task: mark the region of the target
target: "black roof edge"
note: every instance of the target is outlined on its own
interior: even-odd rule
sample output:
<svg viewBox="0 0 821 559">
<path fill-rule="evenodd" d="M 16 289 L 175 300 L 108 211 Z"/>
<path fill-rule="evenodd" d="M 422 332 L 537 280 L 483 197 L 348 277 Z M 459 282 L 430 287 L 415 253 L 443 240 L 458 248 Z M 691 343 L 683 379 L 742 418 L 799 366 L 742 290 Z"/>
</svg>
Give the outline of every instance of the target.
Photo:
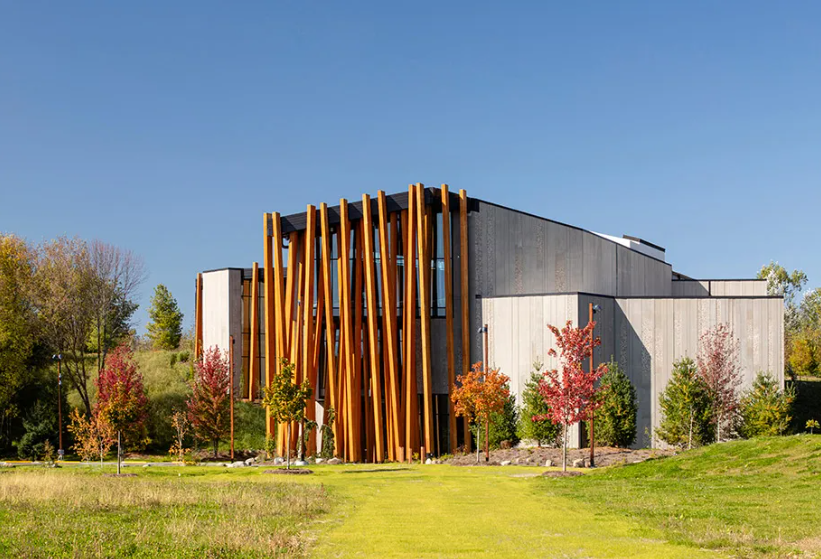
<svg viewBox="0 0 821 559">
<path fill-rule="evenodd" d="M 624 234 L 621 236 L 625 239 L 631 240 L 658 250 L 662 252 L 666 252 L 665 248 L 651 242 L 645 240 L 641 238 Z"/>
</svg>

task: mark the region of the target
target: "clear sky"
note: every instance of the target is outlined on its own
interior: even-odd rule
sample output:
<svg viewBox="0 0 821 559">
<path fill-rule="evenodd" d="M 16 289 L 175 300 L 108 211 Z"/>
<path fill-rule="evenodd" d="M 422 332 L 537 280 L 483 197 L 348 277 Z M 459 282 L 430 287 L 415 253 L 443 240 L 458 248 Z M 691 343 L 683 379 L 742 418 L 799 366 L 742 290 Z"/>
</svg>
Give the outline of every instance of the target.
<svg viewBox="0 0 821 559">
<path fill-rule="evenodd" d="M 262 258 L 262 213 L 268 211 L 299 212 L 308 204 L 403 190 L 412 182 L 466 189 L 470 195 L 601 232 L 639 236 L 665 247 L 675 270 L 697 277 L 750 277 L 770 259 L 808 272 L 811 287 L 821 285 L 819 256 L 821 188 L 821 2 L 411 2 L 49 2 L 0 0 L 0 229 L 37 241 L 63 235 L 97 238 L 134 250 L 145 258 L 150 275 L 142 295 L 138 320 L 141 332 L 153 285 L 167 284 L 192 325 L 195 273 L 205 269 L 246 266 Z"/>
</svg>

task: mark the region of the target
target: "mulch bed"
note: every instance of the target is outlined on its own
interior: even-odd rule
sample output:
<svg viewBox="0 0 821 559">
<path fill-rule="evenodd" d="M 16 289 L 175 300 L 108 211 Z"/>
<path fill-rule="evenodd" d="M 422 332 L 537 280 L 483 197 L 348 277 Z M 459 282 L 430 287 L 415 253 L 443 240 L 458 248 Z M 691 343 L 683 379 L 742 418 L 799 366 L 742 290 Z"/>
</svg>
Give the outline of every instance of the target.
<svg viewBox="0 0 821 559">
<path fill-rule="evenodd" d="M 547 471 L 542 474 L 543 477 L 555 478 L 568 477 L 575 477 L 584 475 L 580 471 L 565 471 L 567 472 L 559 471 Z"/>
<path fill-rule="evenodd" d="M 137 474 L 129 473 L 123 473 L 119 474 L 113 473 L 107 473 L 102 475 L 104 476 L 102 477 L 137 477 Z"/>
<path fill-rule="evenodd" d="M 485 462 L 484 451 L 480 457 L 480 461 L 477 465 L 475 453 L 455 455 L 442 463 L 460 466 L 494 465 L 498 466 L 504 461 L 510 461 L 510 466 L 535 466 L 544 467 L 546 460 L 551 460 L 554 466 L 561 466 L 562 460 L 562 448 L 541 448 L 529 447 L 525 448 L 499 449 L 491 451 L 490 462 Z M 606 466 L 641 462 L 645 460 L 674 454 L 672 450 L 649 449 L 627 449 L 607 447 L 596 447 L 595 452 L 596 466 Z M 589 459 L 589 449 L 568 449 L 567 462 L 570 467 L 575 459 Z"/>
<path fill-rule="evenodd" d="M 277 469 L 272 469 L 263 471 L 264 474 L 271 474 L 294 475 L 302 475 L 311 474 L 315 473 L 312 470 L 303 468 L 288 469 L 284 468 L 279 468 Z"/>
</svg>

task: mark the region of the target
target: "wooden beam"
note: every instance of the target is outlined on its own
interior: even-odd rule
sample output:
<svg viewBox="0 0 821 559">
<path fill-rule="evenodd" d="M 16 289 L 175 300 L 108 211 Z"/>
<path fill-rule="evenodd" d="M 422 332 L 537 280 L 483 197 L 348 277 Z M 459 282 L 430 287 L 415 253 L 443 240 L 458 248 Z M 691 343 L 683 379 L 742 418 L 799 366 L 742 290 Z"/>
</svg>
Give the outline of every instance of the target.
<svg viewBox="0 0 821 559">
<path fill-rule="evenodd" d="M 470 314 L 468 254 L 468 208 L 466 191 L 462 188 L 459 192 L 460 205 L 459 209 L 460 231 L 460 255 L 461 311 L 462 328 L 461 339 L 462 352 L 461 373 L 463 374 L 469 370 L 470 366 Z M 463 421 L 464 428 L 465 452 L 471 452 L 471 438 L 468 418 L 464 416 Z"/>
<path fill-rule="evenodd" d="M 400 443 L 399 418 L 399 385 L 398 358 L 396 351 L 398 335 L 396 331 L 396 302 L 394 281 L 392 271 L 395 261 L 391 259 L 391 240 L 388 235 L 388 213 L 385 194 L 382 190 L 378 192 L 379 220 L 380 259 L 383 290 L 382 299 L 383 329 L 383 344 L 387 366 L 385 371 L 386 383 L 386 413 L 390 414 L 390 420 L 389 424 L 391 431 L 390 439 L 394 447 L 390 453 L 395 460 L 397 454 L 404 453 L 398 449 L 405 446 Z"/>
<path fill-rule="evenodd" d="M 292 347 L 292 341 L 293 331 L 296 323 L 295 300 L 298 295 L 299 288 L 296 280 L 298 275 L 297 264 L 297 258 L 299 255 L 299 233 L 295 232 L 289 234 L 288 251 L 288 261 L 285 288 L 285 335 L 284 339 L 286 348 Z M 293 363 L 293 355 L 289 358 Z"/>
<path fill-rule="evenodd" d="M 429 255 L 430 239 L 430 219 L 424 201 L 424 189 L 422 184 L 417 184 L 416 188 L 418 215 L 417 223 L 418 227 L 419 286 L 422 357 L 423 407 L 423 427 L 426 452 L 433 452 L 434 446 L 433 417 L 432 402 L 433 404 L 431 358 L 430 303 L 430 264 Z"/>
<path fill-rule="evenodd" d="M 195 338 L 195 361 L 201 358 L 203 354 L 203 282 L 202 273 L 198 273 L 196 281 L 196 315 Z"/>
<path fill-rule="evenodd" d="M 340 351 L 340 359 L 344 358 L 345 384 L 345 408 L 344 419 L 346 438 L 346 459 L 350 461 L 359 461 L 354 440 L 353 418 L 355 417 L 353 394 L 353 378 L 354 374 L 351 304 L 350 241 L 350 225 L 347 200 L 341 198 L 340 203 L 339 259 L 340 313 L 340 340 L 345 342 L 340 345 L 345 349 Z"/>
<path fill-rule="evenodd" d="M 454 329 L 452 296 L 451 241 L 450 229 L 451 225 L 448 186 L 444 183 L 441 188 L 442 218 L 442 231 L 443 247 L 445 294 L 446 334 L 447 369 L 448 386 L 447 390 L 448 398 L 449 442 L 448 452 L 455 452 L 457 445 L 456 421 L 453 402 L 451 396 L 455 382 L 454 347 L 453 327 Z"/>
<path fill-rule="evenodd" d="M 273 359 L 266 358 L 266 373 L 267 385 L 270 385 L 274 373 L 280 366 L 280 359 L 287 357 L 285 304 L 283 292 L 284 277 L 285 273 L 282 258 L 282 247 L 283 239 L 281 229 L 281 219 L 279 213 L 273 213 L 271 217 L 272 227 L 272 238 L 271 245 L 273 265 L 273 274 L 266 269 L 266 285 L 269 277 L 273 277 L 273 293 L 274 297 L 273 320 L 276 324 L 274 330 L 276 337 L 276 351 Z M 277 432 L 270 431 L 271 437 L 276 438 L 279 447 L 283 440 L 284 426 L 280 425 Z M 266 332 L 268 327 L 268 322 L 266 322 Z"/>
<path fill-rule="evenodd" d="M 410 184 L 409 191 L 409 209 L 402 214 L 402 224 L 405 244 L 403 248 L 404 260 L 404 302 L 403 306 L 404 378 L 405 435 L 406 453 L 408 458 L 412 457 L 413 453 L 419 449 L 419 430 L 418 397 L 416 366 L 416 248 L 416 226 L 417 222 L 414 186 Z"/>
<path fill-rule="evenodd" d="M 313 303 L 314 287 L 314 273 L 316 262 L 314 249 L 316 245 L 316 208 L 312 205 L 307 205 L 307 223 L 305 231 L 304 248 L 304 286 L 302 292 L 303 333 L 302 348 L 302 363 L 303 379 L 308 382 L 312 390 L 312 395 L 308 403 L 306 411 L 306 418 L 311 421 L 316 421 L 316 408 L 315 404 L 316 392 L 316 371 L 313 366 L 314 328 L 314 307 Z M 306 452 L 308 456 L 313 455 L 315 451 L 315 433 L 312 431 Z"/>
<path fill-rule="evenodd" d="M 360 219 L 354 232 L 355 243 L 354 266 L 354 292 L 353 353 L 354 372 L 353 379 L 354 392 L 353 396 L 354 402 L 354 416 L 353 420 L 355 434 L 354 438 L 358 453 L 361 455 L 362 443 L 362 386 L 367 393 L 367 384 L 363 384 L 362 361 L 362 339 L 363 305 L 363 224 Z"/>
<path fill-rule="evenodd" d="M 247 398 L 251 401 L 257 400 L 259 396 L 259 331 L 260 327 L 259 314 L 259 266 L 257 262 L 253 262 L 250 295 L 250 329 L 249 352 L 249 382 L 247 388 Z"/>
<path fill-rule="evenodd" d="M 325 301 L 326 355 L 327 367 L 325 389 L 326 387 L 325 404 L 325 410 L 329 407 L 333 408 L 338 418 L 340 410 L 336 397 L 338 390 L 335 350 L 335 327 L 333 309 L 332 271 L 331 266 L 332 234 L 328 221 L 327 205 L 323 202 L 320 206 L 321 244 L 322 286 Z M 340 440 L 339 429 L 339 422 L 337 419 L 332 426 L 336 445 L 338 445 Z"/>
<path fill-rule="evenodd" d="M 364 251 L 364 257 L 367 303 L 367 320 L 368 324 L 371 374 L 371 389 L 373 401 L 374 435 L 374 462 L 384 462 L 384 444 L 382 424 L 381 387 L 379 368 L 380 359 L 378 349 L 378 313 L 376 295 L 376 280 L 374 269 L 373 227 L 370 208 L 370 199 L 367 195 L 363 195 Z"/>
</svg>

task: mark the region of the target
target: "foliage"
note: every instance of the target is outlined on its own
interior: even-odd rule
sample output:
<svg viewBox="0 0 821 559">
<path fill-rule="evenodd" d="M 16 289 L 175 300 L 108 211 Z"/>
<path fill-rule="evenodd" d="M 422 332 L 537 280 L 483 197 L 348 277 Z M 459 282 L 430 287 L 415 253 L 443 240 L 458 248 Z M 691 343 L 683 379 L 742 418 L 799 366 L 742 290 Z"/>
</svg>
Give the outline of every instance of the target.
<svg viewBox="0 0 821 559">
<path fill-rule="evenodd" d="M 534 369 L 525 385 L 522 395 L 523 404 L 518 419 L 517 434 L 520 439 L 535 441 L 538 447 L 545 445 L 553 445 L 557 443 L 560 433 L 560 426 L 549 419 L 534 420 L 534 417 L 550 417 L 550 409 L 548 404 L 541 396 L 538 390 L 539 382 L 541 378 L 541 369 L 543 365 L 541 362 L 536 362 L 532 365 Z"/>
<path fill-rule="evenodd" d="M 758 372 L 751 388 L 741 399 L 739 410 L 740 420 L 739 431 L 742 436 L 748 438 L 763 436 L 769 436 L 784 435 L 790 426 L 792 405 L 795 400 L 795 390 L 791 387 L 781 391 L 778 381 L 766 372 Z"/>
<path fill-rule="evenodd" d="M 23 420 L 23 426 L 26 432 L 17 443 L 18 456 L 22 459 L 36 460 L 43 456 L 44 450 L 44 445 L 47 440 L 52 446 L 57 438 L 58 431 L 56 406 L 48 405 L 42 401 L 37 401 L 28 411 Z"/>
<path fill-rule="evenodd" d="M 785 307 L 785 332 L 788 338 L 799 326 L 799 311 L 795 301 L 796 297 L 807 283 L 808 279 L 805 273 L 799 269 L 789 272 L 777 262 L 772 261 L 767 265 L 763 266 L 757 274 L 757 279 L 767 280 L 767 291 L 770 296 L 783 296 Z"/>
<path fill-rule="evenodd" d="M 591 336 L 596 324 L 593 320 L 583 328 L 573 327 L 569 320 L 561 330 L 551 325 L 547 325 L 555 337 L 560 353 L 553 348 L 547 353 L 551 356 L 558 357 L 562 367 L 561 371 L 554 369 L 546 371 L 540 381 L 538 390 L 550 410 L 548 414 L 534 417 L 535 420 L 549 419 L 555 423 L 562 425 L 563 455 L 563 472 L 567 469 L 567 430 L 570 424 L 588 420 L 598 405 L 597 395 L 598 389 L 597 383 L 607 370 L 607 364 L 601 364 L 593 371 L 585 371 L 582 364 L 592 353 L 593 349 L 601 343 L 599 338 Z"/>
<path fill-rule="evenodd" d="M 335 453 L 335 444 L 333 430 L 333 424 L 335 420 L 335 408 L 329 407 L 326 414 L 326 420 L 320 429 L 321 437 L 321 446 L 320 457 L 327 459 L 333 458 Z"/>
<path fill-rule="evenodd" d="M 175 349 L 179 347 L 182 334 L 183 313 L 180 311 L 176 300 L 165 285 L 161 284 L 156 286 L 149 311 L 150 321 L 147 326 L 148 336 L 151 340 L 155 349 Z"/>
<path fill-rule="evenodd" d="M 189 451 L 185 446 L 185 437 L 191 427 L 185 412 L 177 411 L 172 414 L 171 419 L 171 423 L 175 433 L 175 439 L 168 453 L 177 458 L 177 462 L 183 462 L 185 453 Z"/>
<path fill-rule="evenodd" d="M 790 348 L 788 360 L 790 368 L 794 374 L 810 376 L 821 376 L 821 329 L 817 330 L 812 330 L 808 329 L 795 334 L 789 342 Z"/>
<path fill-rule="evenodd" d="M 508 384 L 510 379 L 498 369 L 483 370 L 482 362 L 477 362 L 472 366 L 471 370 L 457 377 L 458 385 L 453 391 L 451 397 L 454 404 L 454 410 L 457 417 L 467 417 L 469 422 L 473 425 L 484 425 L 488 431 L 491 418 L 494 412 L 502 412 L 510 396 Z M 480 446 L 477 442 L 477 451 Z"/>
<path fill-rule="evenodd" d="M 719 325 L 703 333 L 700 339 L 700 348 L 698 358 L 698 369 L 699 375 L 708 388 L 712 410 L 712 418 L 715 424 L 717 442 L 722 440 L 722 432 L 729 434 L 736 419 L 735 415 L 738 407 L 738 395 L 737 390 L 741 382 L 740 372 L 738 362 L 738 342 L 726 324 Z"/>
<path fill-rule="evenodd" d="M 511 447 L 516 445 L 520 441 L 517 431 L 517 425 L 519 418 L 519 411 L 516 405 L 516 396 L 511 393 L 505 402 L 502 410 L 491 413 L 489 435 L 489 444 L 492 449 L 501 448 L 503 444 L 509 444 Z M 505 386 L 509 391 L 509 386 Z"/>
<path fill-rule="evenodd" d="M 309 384 L 305 381 L 301 386 L 294 383 L 294 364 L 282 357 L 279 370 L 275 371 L 269 386 L 265 386 L 263 404 L 268 407 L 271 418 L 279 424 L 285 424 L 287 433 L 286 438 L 286 458 L 287 468 L 290 468 L 290 436 L 292 424 L 301 422 L 305 417 L 307 402 L 311 398 L 312 390 Z"/>
<path fill-rule="evenodd" d="M 187 402 L 188 419 L 191 423 L 194 435 L 200 440 L 211 442 L 215 458 L 217 456 L 219 441 L 228 435 L 230 427 L 230 417 L 229 386 L 230 380 L 227 357 L 223 356 L 218 347 L 210 347 L 205 353 L 202 360 L 195 363 L 195 377 L 192 387 L 192 393 Z"/>
<path fill-rule="evenodd" d="M 104 458 L 116 441 L 116 432 L 109 422 L 105 421 L 104 417 L 96 414 L 88 418 L 81 414 L 75 409 L 71 412 L 68 430 L 72 435 L 74 442 L 72 448 L 80 457 L 84 461 L 90 461 L 98 457 L 102 465 Z"/>
<path fill-rule="evenodd" d="M 685 357 L 673 364 L 672 377 L 658 400 L 662 415 L 660 424 L 654 433 L 658 438 L 670 445 L 682 448 L 690 448 L 712 443 L 716 432 L 712 427 L 712 406 L 709 389 L 703 379 L 699 376 L 697 366 L 692 359 Z"/>
<path fill-rule="evenodd" d="M 806 422 L 805 426 L 806 430 L 807 428 L 810 432 L 812 435 L 815 429 L 819 429 L 821 426 L 818 421 L 814 419 L 811 419 Z"/>
<path fill-rule="evenodd" d="M 607 372 L 601 377 L 600 406 L 595 413 L 595 435 L 598 442 L 603 445 L 628 448 L 636 439 L 636 419 L 638 408 L 635 388 L 627 376 L 620 368 L 616 362 L 611 359 L 607 366 Z"/>
<path fill-rule="evenodd" d="M 101 421 L 108 423 L 115 432 L 121 432 L 123 447 L 133 451 L 143 449 L 149 442 L 146 426 L 148 401 L 143 384 L 143 379 L 134 361 L 133 354 L 128 346 L 122 344 L 111 353 L 97 381 L 98 393 L 95 414 Z"/>
</svg>

